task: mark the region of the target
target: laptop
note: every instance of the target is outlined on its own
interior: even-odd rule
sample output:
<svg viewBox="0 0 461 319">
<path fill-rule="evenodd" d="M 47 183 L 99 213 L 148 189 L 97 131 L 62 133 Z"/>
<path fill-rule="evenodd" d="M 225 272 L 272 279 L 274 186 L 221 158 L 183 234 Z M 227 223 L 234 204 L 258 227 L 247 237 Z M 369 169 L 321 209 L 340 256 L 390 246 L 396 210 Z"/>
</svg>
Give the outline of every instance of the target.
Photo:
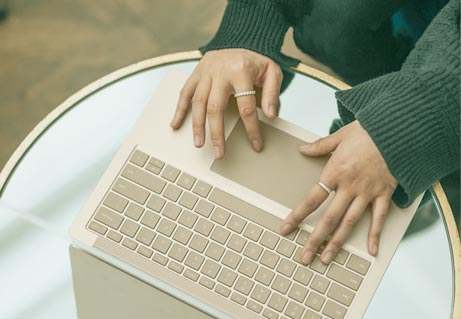
<svg viewBox="0 0 461 319">
<path fill-rule="evenodd" d="M 261 153 L 254 152 L 248 143 L 233 97 L 225 113 L 226 152 L 223 159 L 215 160 L 209 138 L 202 149 L 193 147 L 190 115 L 179 130 L 173 131 L 169 126 L 181 88 L 188 76 L 172 70 L 160 83 L 155 94 L 69 229 L 74 245 L 163 291 L 181 301 L 217 318 L 290 318 L 295 319 L 340 318 L 361 318 L 365 311 L 394 253 L 418 206 L 420 198 L 404 210 L 392 204 L 381 236 L 379 253 L 376 259 L 367 253 L 367 235 L 370 221 L 369 214 L 365 214 L 344 246 L 330 265 L 321 263 L 318 255 L 310 265 L 303 264 L 300 258 L 300 250 L 328 205 L 329 199 L 293 232 L 284 238 L 278 233 L 281 222 L 303 196 L 317 181 L 328 158 L 307 158 L 298 153 L 298 145 L 316 140 L 319 136 L 279 118 L 270 121 L 259 113 L 261 131 L 265 145 Z"/>
</svg>

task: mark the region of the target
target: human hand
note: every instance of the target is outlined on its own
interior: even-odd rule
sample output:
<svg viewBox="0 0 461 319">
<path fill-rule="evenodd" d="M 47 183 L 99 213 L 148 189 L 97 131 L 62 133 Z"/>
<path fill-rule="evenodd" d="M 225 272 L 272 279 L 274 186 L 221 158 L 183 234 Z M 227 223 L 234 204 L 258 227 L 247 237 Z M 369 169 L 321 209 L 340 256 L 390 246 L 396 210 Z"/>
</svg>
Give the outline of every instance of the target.
<svg viewBox="0 0 461 319">
<path fill-rule="evenodd" d="M 304 248 L 301 253 L 303 262 L 307 264 L 311 262 L 319 248 L 331 233 L 332 235 L 321 256 L 321 261 L 326 264 L 330 263 L 364 213 L 369 204 L 371 204 L 371 222 L 368 237 L 368 251 L 372 256 L 377 256 L 380 235 L 389 207 L 392 195 L 399 182 L 392 176 L 381 154 L 371 138 L 358 121 L 354 121 L 333 134 L 309 144 L 301 145 L 298 151 L 307 156 L 319 156 L 333 152 L 321 175 L 320 180 L 331 189 L 335 191 L 333 199 L 306 242 Z M 301 222 L 324 202 L 328 196 L 328 192 L 323 189 L 318 185 L 314 185 L 309 191 L 303 200 L 299 203 L 281 225 L 281 235 L 287 235 Z"/>
<path fill-rule="evenodd" d="M 224 110 L 227 105 L 229 96 L 235 93 L 253 90 L 255 85 L 262 87 L 262 98 L 261 102 L 263 114 L 269 118 L 275 118 L 278 109 L 280 88 L 283 76 L 280 67 L 272 60 L 262 55 L 246 49 L 225 49 L 214 51 L 210 51 L 205 54 L 183 87 L 177 105 L 176 112 L 170 126 L 175 129 L 181 126 L 189 109 L 190 102 L 192 101 L 192 115 L 194 143 L 196 147 L 203 147 L 205 139 L 205 123 L 207 114 L 211 140 L 216 160 L 224 156 Z M 259 127 L 256 106 L 256 99 L 254 95 L 237 97 L 237 103 L 240 115 L 242 119 L 252 148 L 259 153 L 263 144 Z"/>
</svg>

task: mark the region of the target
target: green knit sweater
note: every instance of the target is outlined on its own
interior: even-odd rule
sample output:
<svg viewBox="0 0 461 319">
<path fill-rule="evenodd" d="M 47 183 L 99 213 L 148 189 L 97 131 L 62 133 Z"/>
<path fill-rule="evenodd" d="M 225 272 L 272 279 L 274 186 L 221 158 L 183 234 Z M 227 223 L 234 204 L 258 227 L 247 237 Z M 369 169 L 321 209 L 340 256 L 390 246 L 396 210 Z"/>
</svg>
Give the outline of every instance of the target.
<svg viewBox="0 0 461 319">
<path fill-rule="evenodd" d="M 460 161 L 460 0 L 452 0 L 439 12 L 402 65 L 403 59 L 398 43 L 391 36 L 388 19 L 396 8 L 387 0 L 360 0 L 348 1 L 326 0 L 230 0 L 217 33 L 210 43 L 199 49 L 203 52 L 226 48 L 246 48 L 262 54 L 285 66 L 295 66 L 299 61 L 280 53 L 284 36 L 289 27 L 293 26 L 295 42 L 299 48 L 330 66 L 350 83 L 362 83 L 348 90 L 336 92 L 341 120 L 345 124 L 357 119 L 370 135 L 382 154 L 391 172 L 400 184 L 392 197 L 399 206 L 406 207 L 435 181 L 459 169 Z"/>
</svg>

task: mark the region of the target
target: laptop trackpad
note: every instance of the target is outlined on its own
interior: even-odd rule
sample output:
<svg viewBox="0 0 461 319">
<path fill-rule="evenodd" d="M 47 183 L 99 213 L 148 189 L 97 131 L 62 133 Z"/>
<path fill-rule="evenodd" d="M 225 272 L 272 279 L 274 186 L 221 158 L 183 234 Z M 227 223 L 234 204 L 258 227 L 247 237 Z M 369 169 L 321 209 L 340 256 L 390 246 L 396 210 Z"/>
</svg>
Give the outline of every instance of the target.
<svg viewBox="0 0 461 319">
<path fill-rule="evenodd" d="M 321 172 L 327 160 L 327 157 L 317 158 L 308 158 L 299 153 L 298 147 L 303 141 L 270 125 L 259 121 L 264 144 L 263 152 L 256 153 L 249 144 L 241 118 L 226 141 L 224 158 L 213 162 L 211 170 L 223 176 L 289 208 L 293 208 L 319 179 Z"/>
</svg>

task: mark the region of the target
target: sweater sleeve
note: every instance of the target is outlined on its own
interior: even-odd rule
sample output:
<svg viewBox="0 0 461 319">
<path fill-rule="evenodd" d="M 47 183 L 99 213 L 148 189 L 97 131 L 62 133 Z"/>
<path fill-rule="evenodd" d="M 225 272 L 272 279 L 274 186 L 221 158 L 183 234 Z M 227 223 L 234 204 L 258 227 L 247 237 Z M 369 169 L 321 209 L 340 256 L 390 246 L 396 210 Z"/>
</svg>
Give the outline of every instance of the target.
<svg viewBox="0 0 461 319">
<path fill-rule="evenodd" d="M 208 51 L 229 48 L 244 48 L 257 52 L 270 58 L 281 65 L 290 66 L 294 66 L 298 64 L 299 60 L 287 56 L 281 53 L 281 49 L 285 35 L 289 27 L 298 21 L 306 7 L 304 0 L 229 0 L 219 28 L 216 34 L 208 44 L 198 49 L 204 54 Z"/>
<path fill-rule="evenodd" d="M 409 206 L 416 196 L 428 188 L 434 182 L 460 168 L 460 7 L 459 0 L 451 0 L 434 19 L 418 42 L 399 72 L 391 73 L 363 83 L 351 89 L 336 93 L 341 120 L 346 124 L 357 119 L 370 135 L 383 156 L 392 174 L 400 183 L 393 196 L 393 200 L 401 207 Z"/>
</svg>

